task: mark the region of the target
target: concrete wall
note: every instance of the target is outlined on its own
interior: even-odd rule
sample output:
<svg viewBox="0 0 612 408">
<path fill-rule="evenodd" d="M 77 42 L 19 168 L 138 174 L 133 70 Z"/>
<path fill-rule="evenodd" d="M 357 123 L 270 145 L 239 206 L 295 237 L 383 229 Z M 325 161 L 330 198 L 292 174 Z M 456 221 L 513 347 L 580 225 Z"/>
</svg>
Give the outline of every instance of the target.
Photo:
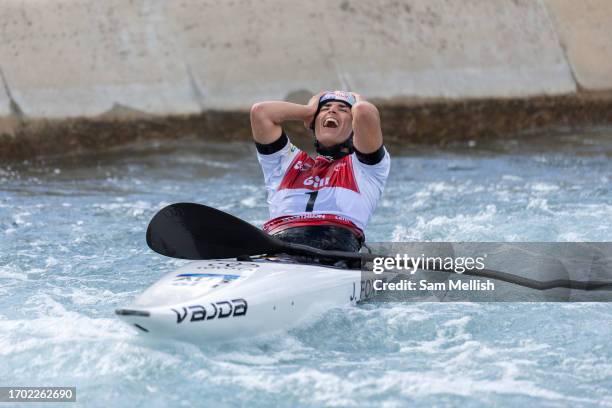
<svg viewBox="0 0 612 408">
<path fill-rule="evenodd" d="M 403 0 L 314 0 L 309 2 L 278 0 L 206 0 L 202 1 L 118 0 L 60 0 L 46 1 L 2 0 L 0 7 L 0 69 L 6 85 L 0 92 L 0 115 L 11 114 L 11 95 L 13 107 L 29 117 L 59 118 L 99 115 L 119 105 L 154 114 L 194 113 L 206 109 L 244 109 L 259 99 L 283 99 L 300 92 L 335 88 L 352 89 L 376 98 L 446 98 L 511 97 L 574 92 L 577 84 L 588 90 L 612 89 L 612 3 L 606 0 L 578 2 L 571 0 Z"/>
<path fill-rule="evenodd" d="M 547 0 L 547 4 L 551 13 L 561 44 L 565 50 L 568 62 L 573 72 L 578 86 L 582 89 L 595 91 L 605 89 L 612 89 L 612 2 L 603 0 Z"/>
</svg>

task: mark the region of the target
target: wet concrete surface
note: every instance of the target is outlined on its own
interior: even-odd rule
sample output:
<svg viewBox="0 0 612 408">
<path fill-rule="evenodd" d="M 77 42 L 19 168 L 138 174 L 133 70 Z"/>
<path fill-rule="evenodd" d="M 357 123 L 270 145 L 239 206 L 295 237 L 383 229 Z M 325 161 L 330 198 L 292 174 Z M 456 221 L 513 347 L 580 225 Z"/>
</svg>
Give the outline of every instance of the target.
<svg viewBox="0 0 612 408">
<path fill-rule="evenodd" d="M 501 99 L 446 101 L 411 101 L 377 104 L 381 113 L 383 132 L 386 142 L 400 144 L 449 146 L 464 142 L 474 143 L 512 138 L 531 138 L 542 135 L 556 135 L 569 131 L 607 128 L 612 126 L 612 93 L 591 93 L 523 99 Z M 92 152 L 100 152 L 133 142 L 181 138 L 189 136 L 204 137 L 210 141 L 233 140 L 250 140 L 249 112 L 206 111 L 196 115 L 159 117 L 143 115 L 126 118 L 113 118 L 105 117 L 81 119 L 55 120 L 30 119 L 26 117 L 12 118 L 11 125 L 0 132 L 0 159 L 26 159 L 38 156 Z M 297 138 L 310 138 L 311 134 L 298 122 L 288 124 L 287 131 Z"/>
</svg>

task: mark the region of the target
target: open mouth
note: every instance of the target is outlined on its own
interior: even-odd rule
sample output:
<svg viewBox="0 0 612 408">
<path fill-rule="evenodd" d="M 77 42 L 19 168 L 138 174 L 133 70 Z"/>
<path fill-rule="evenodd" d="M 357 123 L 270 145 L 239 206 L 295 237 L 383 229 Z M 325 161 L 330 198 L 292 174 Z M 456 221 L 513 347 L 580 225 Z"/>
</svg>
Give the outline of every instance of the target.
<svg viewBox="0 0 612 408">
<path fill-rule="evenodd" d="M 338 121 L 334 118 L 330 117 L 328 118 L 326 118 L 323 123 L 323 127 L 330 128 L 337 128 L 339 125 Z"/>
</svg>

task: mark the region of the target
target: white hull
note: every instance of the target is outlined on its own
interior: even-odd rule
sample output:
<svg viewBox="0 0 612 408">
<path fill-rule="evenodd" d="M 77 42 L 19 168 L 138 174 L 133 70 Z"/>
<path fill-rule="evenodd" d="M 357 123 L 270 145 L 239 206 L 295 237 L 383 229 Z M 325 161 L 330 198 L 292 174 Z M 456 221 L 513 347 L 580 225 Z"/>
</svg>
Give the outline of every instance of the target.
<svg viewBox="0 0 612 408">
<path fill-rule="evenodd" d="M 246 262 L 232 260 L 195 261 L 165 276 L 139 296 L 133 304 L 116 311 L 119 318 L 149 336 L 180 339 L 198 343 L 246 338 L 263 333 L 269 333 L 294 327 L 303 321 L 327 310 L 356 303 L 363 297 L 361 271 L 267 260 L 257 260 Z"/>
</svg>

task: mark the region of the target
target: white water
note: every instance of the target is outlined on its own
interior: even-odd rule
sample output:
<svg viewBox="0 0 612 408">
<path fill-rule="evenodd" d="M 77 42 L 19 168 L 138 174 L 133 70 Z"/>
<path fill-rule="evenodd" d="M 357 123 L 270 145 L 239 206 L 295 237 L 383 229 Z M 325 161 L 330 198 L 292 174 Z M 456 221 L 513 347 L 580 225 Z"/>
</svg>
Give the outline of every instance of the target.
<svg viewBox="0 0 612 408">
<path fill-rule="evenodd" d="M 612 305 L 605 303 L 534 303 L 466 304 L 412 303 L 369 304 L 337 310 L 288 333 L 215 346 L 149 341 L 113 317 L 114 309 L 125 304 L 164 273 L 184 263 L 151 253 L 144 242 L 144 232 L 151 215 L 168 203 L 183 201 L 204 202 L 260 225 L 267 217 L 265 193 L 252 146 L 247 143 L 209 144 L 185 140 L 170 146 L 137 146 L 124 153 L 3 165 L 0 173 L 0 385 L 76 385 L 79 406 L 290 406 L 486 406 L 497 405 L 554 406 L 612 406 Z M 425 149 L 394 151 L 392 172 L 384 196 L 367 230 L 368 240 L 507 241 L 610 241 L 612 237 L 611 141 L 610 137 L 553 147 L 468 149 L 453 153 Z"/>
</svg>

